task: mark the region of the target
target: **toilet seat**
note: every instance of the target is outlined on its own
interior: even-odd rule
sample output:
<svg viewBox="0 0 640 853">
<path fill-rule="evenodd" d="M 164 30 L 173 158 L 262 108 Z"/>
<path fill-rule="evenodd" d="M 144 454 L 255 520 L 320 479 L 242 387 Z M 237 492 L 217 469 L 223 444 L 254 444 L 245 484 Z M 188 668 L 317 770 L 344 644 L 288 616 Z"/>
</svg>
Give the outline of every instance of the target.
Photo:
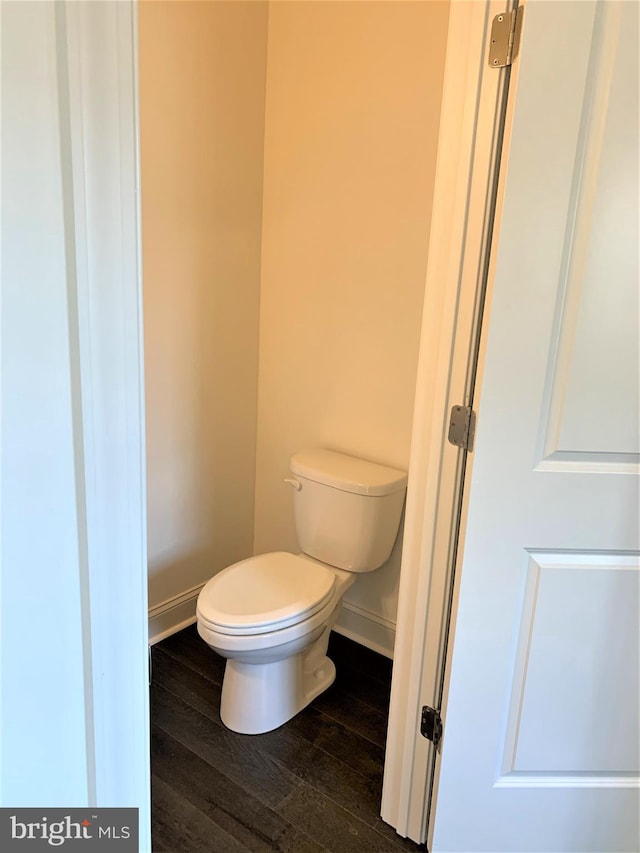
<svg viewBox="0 0 640 853">
<path fill-rule="evenodd" d="M 253 557 L 231 565 L 213 577 L 203 588 L 198 598 L 197 613 L 199 623 L 219 635 L 247 637 L 279 631 L 309 619 L 325 607 L 333 597 L 336 581 L 336 574 L 327 567 L 287 552 L 273 552 Z"/>
</svg>

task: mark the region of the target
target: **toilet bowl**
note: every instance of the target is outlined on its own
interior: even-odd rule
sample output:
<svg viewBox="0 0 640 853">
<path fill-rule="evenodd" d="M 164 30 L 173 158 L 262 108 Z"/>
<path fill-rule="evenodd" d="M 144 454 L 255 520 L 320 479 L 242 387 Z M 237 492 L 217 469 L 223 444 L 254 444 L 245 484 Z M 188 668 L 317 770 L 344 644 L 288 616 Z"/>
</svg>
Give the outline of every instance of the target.
<svg viewBox="0 0 640 853">
<path fill-rule="evenodd" d="M 322 564 L 303 554 L 297 556 L 287 552 L 274 552 L 260 555 L 230 566 L 206 584 L 198 599 L 197 618 L 199 635 L 216 652 L 227 659 L 222 691 L 220 713 L 222 721 L 230 730 L 247 734 L 257 734 L 272 730 L 290 719 L 332 683 L 335 677 L 335 665 L 326 655 L 330 631 L 338 615 L 343 595 L 355 580 L 355 576 L 342 570 Z M 260 595 L 265 597 L 264 606 L 260 606 Z"/>
<path fill-rule="evenodd" d="M 285 479 L 293 487 L 296 528 L 303 553 L 297 554 L 280 551 L 257 555 L 227 567 L 211 579 L 200 592 L 197 607 L 197 626 L 200 637 L 217 653 L 227 658 L 222 690 L 220 714 L 223 723 L 233 731 L 254 735 L 275 729 L 295 715 L 333 682 L 336 668 L 326 654 L 330 632 L 337 619 L 344 594 L 360 573 L 375 570 L 388 559 L 398 530 L 406 486 L 406 473 L 324 449 L 294 455 L 290 469 L 297 477 Z"/>
</svg>

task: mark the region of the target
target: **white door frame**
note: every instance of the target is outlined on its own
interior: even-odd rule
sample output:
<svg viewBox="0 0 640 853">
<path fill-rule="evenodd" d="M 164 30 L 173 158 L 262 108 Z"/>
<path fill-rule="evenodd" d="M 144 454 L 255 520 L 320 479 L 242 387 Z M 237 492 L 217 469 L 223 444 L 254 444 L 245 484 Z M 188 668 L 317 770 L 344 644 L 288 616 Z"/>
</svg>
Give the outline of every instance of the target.
<svg viewBox="0 0 640 853">
<path fill-rule="evenodd" d="M 143 376 L 139 194 L 136 0 L 110 4 L 69 4 L 60 37 L 69 62 L 68 100 L 71 159 L 69 178 L 72 191 L 77 275 L 78 347 L 83 408 L 84 474 L 93 686 L 88 708 L 95 731 L 96 804 L 139 805 L 141 821 L 141 850 L 149 849 L 150 794 L 148 744 L 147 646 Z M 420 709 L 434 693 L 442 638 L 446 567 L 451 541 L 451 516 L 461 452 L 445 444 L 450 400 L 463 400 L 468 370 L 469 343 L 477 316 L 476 296 L 490 216 L 487 206 L 498 136 L 496 118 L 506 72 L 486 67 L 487 26 L 494 14 L 506 10 L 506 2 L 452 2 L 451 6 L 443 100 L 415 411 L 382 816 L 402 834 L 423 842 L 425 833 L 425 787 L 430 745 L 419 734 Z M 466 342 L 466 347 L 451 348 L 455 340 Z"/>
<path fill-rule="evenodd" d="M 486 62 L 492 17 L 513 8 L 514 3 L 485 0 L 478 2 L 451 2 L 440 128 L 411 451 L 390 710 L 381 815 L 400 834 L 420 843 L 426 841 L 429 800 L 429 778 L 434 746 L 420 735 L 421 707 L 437 705 L 444 647 L 448 630 L 449 580 L 455 553 L 461 479 L 465 464 L 464 451 L 447 444 L 450 406 L 468 404 L 477 327 L 482 318 L 481 296 L 491 234 L 496 171 L 502 143 L 503 106 L 509 70 L 490 68 Z"/>
<path fill-rule="evenodd" d="M 65 207 L 72 381 L 75 387 L 74 435 L 81 560 L 87 593 L 83 602 L 84 650 L 88 659 L 84 698 L 88 732 L 92 734 L 88 805 L 139 808 L 141 851 L 151 851 L 146 526 L 146 495 L 138 141 L 137 24 L 135 1 L 124 0 L 116 3 L 63 3 L 57 7 L 57 30 L 62 166 Z"/>
</svg>

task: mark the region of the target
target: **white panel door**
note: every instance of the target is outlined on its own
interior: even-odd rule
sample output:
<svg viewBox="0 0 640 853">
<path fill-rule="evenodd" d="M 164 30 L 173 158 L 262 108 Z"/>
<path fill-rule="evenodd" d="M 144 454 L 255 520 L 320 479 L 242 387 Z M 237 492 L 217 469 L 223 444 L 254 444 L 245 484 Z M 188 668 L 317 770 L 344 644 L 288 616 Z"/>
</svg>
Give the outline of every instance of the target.
<svg viewBox="0 0 640 853">
<path fill-rule="evenodd" d="M 525 6 L 521 50 L 515 64 L 501 212 L 492 261 L 494 274 L 464 544 L 433 829 L 433 851 L 637 851 L 640 767 L 639 724 L 639 369 L 638 330 L 638 3 L 535 2 Z"/>
</svg>

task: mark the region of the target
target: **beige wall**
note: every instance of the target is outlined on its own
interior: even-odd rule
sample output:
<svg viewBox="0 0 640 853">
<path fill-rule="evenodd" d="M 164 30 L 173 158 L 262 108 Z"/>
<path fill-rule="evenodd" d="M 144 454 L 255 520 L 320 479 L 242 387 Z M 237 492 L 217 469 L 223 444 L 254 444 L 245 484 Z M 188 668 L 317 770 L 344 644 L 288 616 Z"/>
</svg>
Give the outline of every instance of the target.
<svg viewBox="0 0 640 853">
<path fill-rule="evenodd" d="M 283 484 L 291 452 L 322 445 L 405 469 L 408 461 L 443 73 L 448 7 L 445 2 L 276 2 L 270 4 L 266 103 L 258 425 L 254 551 L 296 548 L 289 487 Z M 378 572 L 362 577 L 348 593 L 344 624 L 368 633 L 367 641 L 390 648 L 396 611 L 400 548 Z"/>
<path fill-rule="evenodd" d="M 188 591 L 229 563 L 265 549 L 296 549 L 289 490 L 282 482 L 290 454 L 307 446 L 328 446 L 400 467 L 407 466 L 424 283 L 448 9 L 446 2 L 270 2 L 224 1 L 144 0 L 140 5 L 141 156 L 147 410 L 150 607 Z M 400 551 L 397 547 L 388 566 L 359 580 L 349 595 L 344 624 L 389 652 L 396 612 Z"/>
<path fill-rule="evenodd" d="M 215 571 L 252 553 L 254 498 L 262 180 L 267 17 L 266 2 L 148 2 L 139 4 L 142 196 L 148 476 L 148 534 L 151 607 L 208 579 Z"/>
</svg>

